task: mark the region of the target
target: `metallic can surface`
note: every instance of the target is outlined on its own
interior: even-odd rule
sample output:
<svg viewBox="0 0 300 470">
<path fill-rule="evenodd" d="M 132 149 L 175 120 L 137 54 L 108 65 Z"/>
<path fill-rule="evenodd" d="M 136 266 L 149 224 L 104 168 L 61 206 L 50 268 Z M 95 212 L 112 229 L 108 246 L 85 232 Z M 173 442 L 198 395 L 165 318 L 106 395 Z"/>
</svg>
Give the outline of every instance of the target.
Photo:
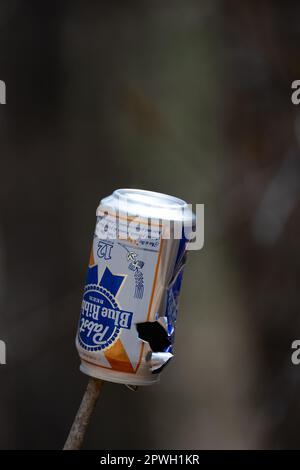
<svg viewBox="0 0 300 470">
<path fill-rule="evenodd" d="M 101 201 L 97 211 L 97 220 L 82 303 L 76 343 L 81 361 L 81 371 L 91 376 L 114 382 L 135 385 L 147 385 L 159 381 L 159 372 L 172 356 L 175 325 L 178 307 L 178 299 L 182 278 L 187 240 L 182 229 L 179 237 L 170 236 L 170 223 L 178 222 L 182 223 L 187 217 L 187 204 L 182 200 L 166 195 L 143 190 L 121 189 Z"/>
</svg>

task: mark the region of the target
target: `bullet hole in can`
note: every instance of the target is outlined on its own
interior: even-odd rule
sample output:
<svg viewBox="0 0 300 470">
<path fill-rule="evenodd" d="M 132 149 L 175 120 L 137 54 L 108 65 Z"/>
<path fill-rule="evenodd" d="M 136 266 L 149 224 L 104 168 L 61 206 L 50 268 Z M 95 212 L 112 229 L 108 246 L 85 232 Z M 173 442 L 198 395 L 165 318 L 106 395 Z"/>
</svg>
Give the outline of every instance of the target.
<svg viewBox="0 0 300 470">
<path fill-rule="evenodd" d="M 164 327 L 158 322 L 154 321 L 155 322 L 145 322 L 136 324 L 136 328 L 138 333 L 139 338 L 144 341 L 148 342 L 153 352 L 162 352 L 166 350 L 171 344 L 168 334 Z"/>
</svg>

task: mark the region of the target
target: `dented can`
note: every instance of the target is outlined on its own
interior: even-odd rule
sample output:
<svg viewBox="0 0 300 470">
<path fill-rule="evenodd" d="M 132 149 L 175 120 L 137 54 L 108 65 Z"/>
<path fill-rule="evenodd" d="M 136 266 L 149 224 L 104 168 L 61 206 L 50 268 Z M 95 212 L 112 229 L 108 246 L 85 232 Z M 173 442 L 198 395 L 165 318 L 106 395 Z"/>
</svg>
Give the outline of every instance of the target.
<svg viewBox="0 0 300 470">
<path fill-rule="evenodd" d="M 175 197 L 155 192 L 133 189 L 119 189 L 101 201 L 96 213 L 97 219 L 84 292 L 76 340 L 76 344 L 81 361 L 80 370 L 88 375 L 109 381 L 133 385 L 148 385 L 158 381 L 160 372 L 173 355 L 174 334 L 178 308 L 178 301 L 186 255 L 187 233 L 193 228 L 194 217 L 186 202 Z"/>
</svg>

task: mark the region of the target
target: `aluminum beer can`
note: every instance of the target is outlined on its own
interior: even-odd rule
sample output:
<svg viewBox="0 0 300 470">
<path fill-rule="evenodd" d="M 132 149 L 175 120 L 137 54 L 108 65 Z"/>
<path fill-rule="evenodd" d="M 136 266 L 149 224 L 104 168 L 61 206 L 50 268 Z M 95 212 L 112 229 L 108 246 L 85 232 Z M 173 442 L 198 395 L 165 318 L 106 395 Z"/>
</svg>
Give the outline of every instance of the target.
<svg viewBox="0 0 300 470">
<path fill-rule="evenodd" d="M 81 361 L 80 370 L 88 375 L 105 380 L 130 385 L 149 385 L 158 381 L 162 369 L 173 355 L 174 332 L 178 308 L 178 301 L 186 255 L 187 237 L 187 230 L 192 229 L 194 217 L 186 202 L 173 196 L 149 191 L 133 189 L 119 189 L 101 201 L 96 213 L 96 224 L 81 308 L 81 312 L 76 339 L 76 345 Z"/>
</svg>

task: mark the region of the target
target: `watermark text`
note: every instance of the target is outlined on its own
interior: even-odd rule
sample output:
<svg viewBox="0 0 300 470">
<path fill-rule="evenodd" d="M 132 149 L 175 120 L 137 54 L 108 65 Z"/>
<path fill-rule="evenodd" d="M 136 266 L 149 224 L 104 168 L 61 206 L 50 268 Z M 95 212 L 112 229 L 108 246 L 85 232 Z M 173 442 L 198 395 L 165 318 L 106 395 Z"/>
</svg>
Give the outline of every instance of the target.
<svg viewBox="0 0 300 470">
<path fill-rule="evenodd" d="M 0 104 L 6 104 L 6 85 L 4 81 L 2 80 L 0 80 Z"/>
<path fill-rule="evenodd" d="M 6 363 L 6 343 L 2 340 L 0 340 L 0 365 L 5 365 Z"/>
</svg>

